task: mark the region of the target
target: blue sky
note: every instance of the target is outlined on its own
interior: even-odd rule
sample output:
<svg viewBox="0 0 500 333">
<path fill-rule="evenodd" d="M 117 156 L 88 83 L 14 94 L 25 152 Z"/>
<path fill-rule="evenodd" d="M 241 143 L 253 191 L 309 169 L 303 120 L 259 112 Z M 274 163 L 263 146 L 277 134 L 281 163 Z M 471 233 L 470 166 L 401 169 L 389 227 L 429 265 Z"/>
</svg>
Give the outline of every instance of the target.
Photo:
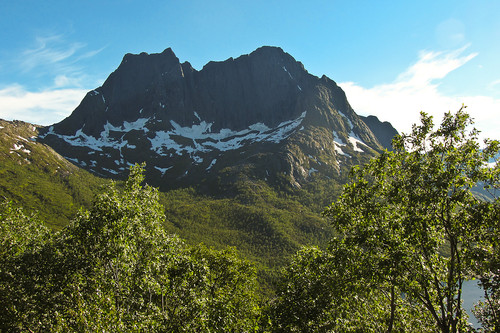
<svg viewBox="0 0 500 333">
<path fill-rule="evenodd" d="M 263 45 L 279 46 L 303 64 L 308 71 L 316 76 L 326 75 L 335 81 L 345 90 L 350 103 L 359 115 L 375 114 L 382 120 L 391 122 L 398 130 L 407 132 L 418 119 L 421 109 L 435 116 L 438 123 L 446 110 L 456 111 L 464 102 L 485 137 L 500 138 L 500 1 L 496 0 L 344 1 L 260 1 L 197 1 L 135 1 L 131 0 L 101 1 L 22 0 L 0 2 L 0 118 L 21 120 L 47 125 L 62 120 L 77 106 L 87 91 L 98 87 L 119 64 L 125 53 L 158 53 L 170 46 L 181 61 L 188 61 L 198 70 L 210 60 L 221 60 L 249 53 Z"/>
</svg>

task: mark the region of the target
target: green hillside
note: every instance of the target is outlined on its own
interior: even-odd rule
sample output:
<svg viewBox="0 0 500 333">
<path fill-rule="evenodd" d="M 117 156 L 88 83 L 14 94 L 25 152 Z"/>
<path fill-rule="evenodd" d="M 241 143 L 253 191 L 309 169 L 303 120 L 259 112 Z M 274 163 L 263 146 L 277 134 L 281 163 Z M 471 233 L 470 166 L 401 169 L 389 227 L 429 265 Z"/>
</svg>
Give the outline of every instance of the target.
<svg viewBox="0 0 500 333">
<path fill-rule="evenodd" d="M 283 265 L 288 257 L 304 245 L 324 246 L 331 237 L 331 228 L 319 213 L 340 193 L 340 186 L 333 181 L 318 181 L 303 189 L 291 188 L 278 190 L 264 182 L 236 176 L 231 184 L 211 186 L 210 195 L 206 191 L 190 187 L 160 192 L 160 201 L 165 208 L 166 218 L 165 227 L 167 232 L 178 235 L 192 245 L 203 243 L 214 248 L 223 249 L 229 246 L 236 248 L 240 254 L 258 264 L 264 280 L 270 282 L 276 269 Z M 11 201 L 28 211 L 37 213 L 40 219 L 51 229 L 58 230 L 68 224 L 80 207 L 89 207 L 95 195 L 110 180 L 97 177 L 72 164 L 44 144 L 35 141 L 38 130 L 37 126 L 17 121 L 11 122 L 0 120 L 0 194 L 4 200 Z"/>
<path fill-rule="evenodd" d="M 331 226 L 320 216 L 320 212 L 313 210 L 299 201 L 296 196 L 280 197 L 277 192 L 263 182 L 259 183 L 248 183 L 239 184 L 240 194 L 233 198 L 213 198 L 199 194 L 193 189 L 174 190 L 160 194 L 160 201 L 165 206 L 166 220 L 166 230 L 178 235 L 192 245 L 203 243 L 209 246 L 220 249 L 228 246 L 235 247 L 239 254 L 258 264 L 261 281 L 266 285 L 273 284 L 274 276 L 281 267 L 286 264 L 289 257 L 305 245 L 325 247 L 332 234 Z"/>
<path fill-rule="evenodd" d="M 36 142 L 38 127 L 31 124 L 19 121 L 11 122 L 0 120 L 0 195 L 5 200 L 13 201 L 29 211 L 37 213 L 42 220 L 52 229 L 57 230 L 67 224 L 69 220 L 73 218 L 80 207 L 89 206 L 97 189 L 107 181 L 97 177 L 77 167 L 62 157 L 46 145 Z"/>
<path fill-rule="evenodd" d="M 126 182 L 115 182 L 98 190 L 88 210 L 81 210 L 61 232 L 51 232 L 36 218 L 24 214 L 18 206 L 41 207 L 40 215 L 55 219 L 54 211 L 64 211 L 66 202 L 50 201 L 52 190 L 63 197 L 72 193 L 93 193 L 93 186 L 108 182 L 74 170 L 68 182 L 46 176 L 61 165 L 46 163 L 51 157 L 60 160 L 37 143 L 30 145 L 25 130 L 37 131 L 25 123 L 1 124 L 8 150 L 5 166 L 17 161 L 21 167 L 11 167 L 17 187 L 4 190 L 6 194 L 18 193 L 16 203 L 0 203 L 0 330 L 10 332 L 121 332 L 142 331 L 165 332 L 473 332 L 462 304 L 464 282 L 478 278 L 487 298 L 493 300 L 475 307 L 475 314 L 487 332 L 498 332 L 499 266 L 499 200 L 481 200 L 472 191 L 479 183 L 497 190 L 500 186 L 500 167 L 484 167 L 499 152 L 500 142 L 492 141 L 481 151 L 474 131 L 469 137 L 466 127 L 472 122 L 462 109 L 455 115 L 447 113 L 440 128 L 434 133 L 432 119 L 422 112 L 422 124 L 409 135 L 395 138 L 393 151 L 387 151 L 351 172 L 349 182 L 338 196 L 339 186 L 329 180 L 316 181 L 307 188 L 273 188 L 264 182 L 239 177 L 227 193 L 209 196 L 192 187 L 161 193 L 144 184 L 144 166 L 134 165 Z M 318 210 L 329 197 L 337 199 L 323 212 L 333 229 L 320 216 Z M 74 199 L 70 208 L 86 202 Z M 37 184 L 36 176 L 43 177 L 42 185 Z M 28 195 L 31 188 L 39 192 Z"/>
</svg>

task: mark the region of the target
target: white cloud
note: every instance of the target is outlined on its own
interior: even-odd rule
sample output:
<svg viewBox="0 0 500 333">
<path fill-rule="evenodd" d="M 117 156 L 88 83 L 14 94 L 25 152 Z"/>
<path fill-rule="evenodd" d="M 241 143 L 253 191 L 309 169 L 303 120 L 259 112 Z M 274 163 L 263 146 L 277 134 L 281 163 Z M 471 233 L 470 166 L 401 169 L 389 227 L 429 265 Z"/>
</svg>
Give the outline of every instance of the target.
<svg viewBox="0 0 500 333">
<path fill-rule="evenodd" d="M 496 86 L 499 85 L 500 85 L 500 79 L 496 80 L 490 83 L 489 86 L 490 89 L 494 89 L 495 88 L 496 90 Z"/>
<path fill-rule="evenodd" d="M 363 115 L 376 115 L 381 121 L 389 121 L 398 131 L 408 133 L 411 129 L 412 124 L 419 123 L 420 110 L 434 116 L 435 123 L 440 123 L 445 112 L 450 111 L 455 112 L 461 107 L 462 103 L 468 106 L 467 111 L 475 121 L 475 127 L 481 131 L 481 138 L 487 138 L 500 139 L 498 131 L 500 127 L 500 99 L 488 96 L 448 96 L 439 91 L 439 80 L 444 78 L 452 71 L 464 65 L 478 54 L 476 53 L 462 55 L 466 48 L 463 48 L 449 52 L 421 52 L 418 61 L 397 77 L 395 81 L 391 83 L 377 85 L 371 88 L 365 88 L 353 82 L 345 82 L 339 84 L 346 93 L 349 101 L 355 111 Z"/>
<path fill-rule="evenodd" d="M 460 56 L 468 46 L 466 46 L 457 50 L 446 53 L 442 52 L 421 51 L 419 57 L 419 61 L 413 65 L 400 75 L 396 81 L 397 83 L 411 87 L 424 87 L 430 84 L 433 80 L 442 79 L 450 72 L 462 66 L 477 55 L 477 52 L 463 57 Z"/>
<path fill-rule="evenodd" d="M 53 88 L 62 88 L 67 87 L 65 88 L 72 87 L 81 87 L 85 78 L 84 74 L 82 77 L 68 76 L 63 74 L 61 75 L 57 75 L 54 79 L 54 84 Z"/>
<path fill-rule="evenodd" d="M 52 66 L 68 60 L 79 50 L 86 46 L 85 44 L 76 42 L 68 44 L 65 43 L 61 35 L 53 35 L 49 36 L 40 36 L 36 38 L 36 47 L 28 49 L 22 52 L 21 57 L 21 61 L 20 63 L 24 72 L 30 71 L 41 66 Z"/>
<path fill-rule="evenodd" d="M 79 104 L 88 90 L 100 84 L 101 80 L 87 74 L 84 65 L 85 60 L 93 57 L 104 49 L 88 50 L 86 44 L 78 42 L 68 42 L 63 35 L 52 34 L 37 37 L 32 45 L 13 57 L 12 70 L 23 73 L 29 80 L 21 84 L 20 81 L 14 82 L 0 82 L 0 118 L 11 120 L 17 119 L 41 125 L 49 125 L 60 121 L 69 115 Z M 42 78 L 43 82 L 35 88 L 31 87 L 29 79 L 31 76 L 38 79 Z"/>
<path fill-rule="evenodd" d="M 462 22 L 454 18 L 450 18 L 440 23 L 437 27 L 435 33 L 435 37 L 437 42 L 444 48 L 448 49 L 456 47 L 463 44 L 466 39 L 465 32 L 466 31 L 465 26 Z"/>
<path fill-rule="evenodd" d="M 79 57 L 75 60 L 78 61 L 85 59 L 91 58 L 98 54 L 106 48 L 107 47 L 103 47 L 101 48 L 96 50 L 92 50 L 87 52 L 82 55 L 78 56 Z"/>
<path fill-rule="evenodd" d="M 99 54 L 105 47 L 94 50 L 88 50 L 86 43 L 76 42 L 69 42 L 61 35 L 52 34 L 50 35 L 38 36 L 35 40 L 34 44 L 18 54 L 14 58 L 15 67 L 18 67 L 18 72 L 35 77 L 38 79 L 43 78 L 45 82 L 45 89 L 47 89 L 50 81 L 54 83 L 54 88 L 80 88 L 85 85 L 88 87 L 88 84 L 91 79 L 86 72 L 84 65 L 85 61 Z"/>
<path fill-rule="evenodd" d="M 55 89 L 37 92 L 32 92 L 19 85 L 13 85 L 0 90 L 0 118 L 11 120 L 18 119 L 32 123 L 42 125 L 49 125 L 60 121 L 66 117 L 76 108 L 83 98 L 87 91 L 82 89 Z"/>
</svg>

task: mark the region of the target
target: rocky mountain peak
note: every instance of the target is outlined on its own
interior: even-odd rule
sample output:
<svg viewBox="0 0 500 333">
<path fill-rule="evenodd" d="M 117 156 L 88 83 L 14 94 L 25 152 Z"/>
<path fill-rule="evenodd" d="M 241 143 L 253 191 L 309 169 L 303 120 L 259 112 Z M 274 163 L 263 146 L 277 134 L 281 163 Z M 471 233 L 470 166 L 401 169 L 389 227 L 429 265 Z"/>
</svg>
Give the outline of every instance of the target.
<svg viewBox="0 0 500 333">
<path fill-rule="evenodd" d="M 288 174 L 297 186 L 311 178 L 315 172 L 329 177 L 340 172 L 342 168 L 369 157 L 382 149 L 379 130 L 376 136 L 370 128 L 377 128 L 377 121 L 364 122 L 351 108 L 343 91 L 335 82 L 325 76 L 319 78 L 308 73 L 302 64 L 280 48 L 264 46 L 246 55 L 217 62 L 209 62 L 198 72 L 187 62 L 181 63 L 170 48 L 158 54 L 126 54 L 120 65 L 99 88 L 89 92 L 70 116 L 59 123 L 41 130 L 41 139 L 79 165 L 99 174 L 113 176 L 125 174 L 130 163 L 146 161 L 158 184 L 188 180 L 195 182 L 211 173 L 229 169 L 239 171 L 243 164 L 258 171 L 254 176 L 264 178 L 275 178 L 279 174 Z"/>
</svg>

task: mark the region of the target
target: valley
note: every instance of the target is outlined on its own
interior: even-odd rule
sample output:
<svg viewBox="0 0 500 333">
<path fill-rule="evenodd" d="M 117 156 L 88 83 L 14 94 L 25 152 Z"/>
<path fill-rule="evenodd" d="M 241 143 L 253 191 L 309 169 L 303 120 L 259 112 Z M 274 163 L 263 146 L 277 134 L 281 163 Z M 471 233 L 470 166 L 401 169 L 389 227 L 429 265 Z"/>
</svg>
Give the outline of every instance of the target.
<svg viewBox="0 0 500 333">
<path fill-rule="evenodd" d="M 412 133 L 400 136 L 390 123 L 358 115 L 351 107 L 344 92 L 332 79 L 310 75 L 301 63 L 278 47 L 262 47 L 249 54 L 207 64 L 198 72 L 187 62 L 181 63 L 170 48 L 158 54 L 127 54 L 101 87 L 91 90 L 68 118 L 46 127 L 19 121 L 0 120 L 0 183 L 2 230 L 5 247 L 0 258 L 7 269 L 0 272 L 0 296 L 7 305 L 2 318 L 10 329 L 21 324 L 62 331 L 83 326 L 143 330 L 153 327 L 177 331 L 188 330 L 239 331 L 315 331 L 388 326 L 388 330 L 448 332 L 466 327 L 461 305 L 462 283 L 475 277 L 490 284 L 498 257 L 495 234 L 498 220 L 498 199 L 488 191 L 498 189 L 499 170 L 494 161 L 500 144 L 492 140 L 485 149 L 480 149 L 474 132 L 467 132 L 473 122 L 462 107 L 456 114 L 446 113 L 440 128 L 434 132 L 433 119 L 424 113 Z M 76 310 L 69 310 L 68 304 L 77 304 Z"/>
</svg>

